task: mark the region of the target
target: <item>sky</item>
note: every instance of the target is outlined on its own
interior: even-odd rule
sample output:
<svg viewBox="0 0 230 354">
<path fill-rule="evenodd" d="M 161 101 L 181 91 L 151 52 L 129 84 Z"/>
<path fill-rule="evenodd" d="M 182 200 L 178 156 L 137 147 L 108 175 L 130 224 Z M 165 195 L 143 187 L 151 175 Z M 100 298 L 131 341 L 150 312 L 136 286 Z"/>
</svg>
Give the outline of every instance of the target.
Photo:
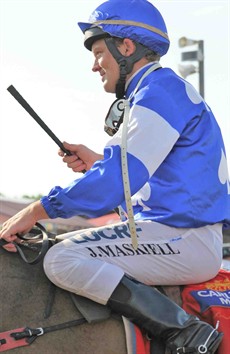
<svg viewBox="0 0 230 354">
<path fill-rule="evenodd" d="M 0 193 L 9 198 L 20 198 L 24 195 L 47 194 L 54 185 L 65 187 L 73 180 L 82 176 L 69 170 L 57 154 L 59 148 L 51 139 L 7 91 L 8 86 L 13 85 L 62 142 L 82 143 L 101 154 L 108 137 L 104 131 L 104 119 L 111 104 L 115 99 L 114 95 L 104 92 L 99 75 L 92 72 L 93 56 L 83 45 L 83 36 L 77 25 L 77 21 L 87 21 L 91 12 L 103 1 L 89 0 L 0 0 L 0 173 Z M 230 97 L 229 93 L 230 81 L 230 8 L 229 0 L 191 0 L 157 0 L 151 1 L 163 15 L 167 26 L 171 44 L 168 54 L 160 60 L 163 67 L 170 67 L 179 74 L 178 66 L 181 62 L 181 52 L 197 50 L 197 45 L 179 49 L 178 40 L 183 37 L 204 41 L 204 85 L 206 101 L 213 111 L 222 131 L 226 147 L 228 161 L 230 161 Z M 199 77 L 196 72 L 186 78 L 199 90 Z"/>
</svg>

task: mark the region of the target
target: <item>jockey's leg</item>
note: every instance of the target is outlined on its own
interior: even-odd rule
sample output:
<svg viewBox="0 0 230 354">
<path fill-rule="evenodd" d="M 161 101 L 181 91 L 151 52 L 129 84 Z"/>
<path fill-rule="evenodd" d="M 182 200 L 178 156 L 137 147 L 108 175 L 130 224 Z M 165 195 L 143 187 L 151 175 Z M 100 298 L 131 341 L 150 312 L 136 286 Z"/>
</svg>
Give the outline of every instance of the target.
<svg viewBox="0 0 230 354">
<path fill-rule="evenodd" d="M 193 229 L 179 229 L 153 222 L 145 221 L 137 221 L 136 226 L 138 238 L 138 250 L 133 249 L 128 224 L 124 222 L 93 229 L 79 230 L 57 236 L 59 242 L 49 250 L 45 258 L 45 270 L 50 278 L 59 286 L 77 293 L 80 289 L 82 296 L 88 297 L 88 291 L 82 291 L 86 283 L 91 282 L 92 300 L 105 303 L 120 280 L 123 274 L 127 274 L 147 285 L 177 285 L 201 283 L 216 276 L 220 268 L 222 260 L 222 225 L 210 225 L 205 227 Z M 101 287 L 102 300 L 93 299 L 94 285 L 98 294 L 98 287 Z M 106 292 L 108 282 L 113 290 Z"/>
<path fill-rule="evenodd" d="M 143 284 L 165 285 L 186 284 L 204 281 L 216 275 L 220 266 L 222 250 L 221 245 L 221 225 L 213 226 L 192 230 L 171 228 L 152 222 L 137 222 L 138 243 L 138 251 L 132 248 L 129 231 L 127 224 L 121 223 L 92 230 L 78 231 L 76 235 L 72 232 L 70 237 L 52 247 L 48 252 L 44 261 L 44 269 L 50 280 L 60 287 L 103 304 L 108 303 L 114 310 L 118 311 L 153 334 L 164 338 L 168 346 L 176 348 L 180 346 L 196 346 L 204 344 L 211 333 L 213 333 L 208 341 L 209 353 L 213 353 L 220 340 L 219 334 L 210 326 L 187 314 L 179 307 L 154 289 Z M 135 278 L 138 282 L 129 279 L 125 274 Z M 170 353 L 181 353 L 170 349 Z M 203 268 L 203 261 L 207 266 Z"/>
<path fill-rule="evenodd" d="M 166 296 L 162 294 L 156 289 L 145 285 L 135 280 L 130 278 L 125 275 L 120 282 L 108 301 L 109 307 L 115 312 L 126 317 L 153 336 L 163 339 L 165 341 L 168 354 L 191 353 L 206 353 L 213 354 L 218 347 L 222 338 L 222 334 L 218 333 L 215 329 L 208 324 L 199 320 L 199 319 L 186 313 L 182 308 L 178 306 Z"/>
</svg>

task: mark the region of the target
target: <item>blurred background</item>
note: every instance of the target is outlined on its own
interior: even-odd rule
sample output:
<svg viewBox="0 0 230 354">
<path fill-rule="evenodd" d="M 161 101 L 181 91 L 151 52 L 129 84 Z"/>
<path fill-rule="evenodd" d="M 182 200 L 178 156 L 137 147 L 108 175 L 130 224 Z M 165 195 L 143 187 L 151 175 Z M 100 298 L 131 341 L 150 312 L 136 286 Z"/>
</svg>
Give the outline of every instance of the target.
<svg viewBox="0 0 230 354">
<path fill-rule="evenodd" d="M 83 36 L 76 22 L 87 20 L 91 11 L 103 1 L 87 0 L 0 0 L 0 112 L 0 192 L 3 197 L 20 198 L 25 195 L 35 196 L 41 194 L 47 194 L 54 185 L 65 186 L 74 179 L 81 176 L 68 169 L 57 154 L 58 149 L 56 145 L 8 92 L 6 87 L 13 85 L 58 137 L 61 141 L 65 140 L 71 143 L 82 143 L 101 153 L 108 137 L 103 131 L 104 119 L 115 96 L 104 92 L 99 75 L 92 72 L 93 56 L 83 45 Z M 163 1 L 157 0 L 152 2 L 161 12 L 165 20 L 171 42 L 169 53 L 161 61 L 163 66 L 170 67 L 193 84 L 198 91 L 202 90 L 208 104 L 212 109 L 221 128 L 225 141 L 228 160 L 230 156 L 230 141 L 229 137 L 230 127 L 229 62 L 229 33 L 229 1 L 189 1 Z M 184 37 L 195 40 L 194 44 L 179 40 Z M 204 87 L 200 87 L 202 79 Z M 183 54 L 185 52 L 194 54 Z"/>
</svg>

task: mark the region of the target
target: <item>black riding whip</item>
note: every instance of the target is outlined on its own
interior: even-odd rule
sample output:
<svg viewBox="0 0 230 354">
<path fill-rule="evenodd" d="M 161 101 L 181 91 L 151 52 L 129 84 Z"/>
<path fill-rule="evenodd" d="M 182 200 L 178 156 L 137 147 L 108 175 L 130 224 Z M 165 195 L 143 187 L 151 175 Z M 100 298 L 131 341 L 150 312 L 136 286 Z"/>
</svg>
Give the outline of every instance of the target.
<svg viewBox="0 0 230 354">
<path fill-rule="evenodd" d="M 52 139 L 60 148 L 66 155 L 71 156 L 72 154 L 70 151 L 65 148 L 63 144 L 51 130 L 38 115 L 32 108 L 28 103 L 15 88 L 13 85 L 10 85 L 7 89 L 11 94 L 21 105 L 34 119 L 41 127 Z M 87 170 L 83 170 L 82 173 L 85 173 L 86 171 Z"/>
<path fill-rule="evenodd" d="M 70 156 L 71 154 L 71 152 L 64 147 L 62 143 L 57 137 L 44 122 L 32 108 L 27 102 L 15 88 L 13 85 L 10 85 L 7 89 L 11 94 L 22 106 L 35 120 L 42 128 L 56 143 L 61 149 L 63 152 Z"/>
</svg>

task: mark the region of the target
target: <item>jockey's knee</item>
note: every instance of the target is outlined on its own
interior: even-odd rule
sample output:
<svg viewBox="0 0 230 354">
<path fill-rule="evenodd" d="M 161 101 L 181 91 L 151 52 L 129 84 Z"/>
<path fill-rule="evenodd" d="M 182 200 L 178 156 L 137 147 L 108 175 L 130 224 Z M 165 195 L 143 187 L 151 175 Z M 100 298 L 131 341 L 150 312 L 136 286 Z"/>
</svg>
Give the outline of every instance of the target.
<svg viewBox="0 0 230 354">
<path fill-rule="evenodd" d="M 88 298 L 101 304 L 105 304 L 124 274 L 124 271 L 119 267 L 113 264 L 105 262 L 104 260 L 92 258 L 85 250 L 86 249 L 76 247 L 68 242 L 63 241 L 51 247 L 44 259 L 44 269 L 45 273 L 50 280 L 52 282 L 57 286 L 74 293 Z"/>
<path fill-rule="evenodd" d="M 71 247 L 66 246 L 65 241 L 63 241 L 51 247 L 45 256 L 43 265 L 45 273 L 49 280 L 59 287 L 72 292 L 81 294 L 84 296 L 88 296 L 88 291 L 83 289 L 87 288 L 92 281 L 92 279 L 95 279 L 95 282 L 102 277 L 104 273 L 107 273 L 104 263 L 100 260 L 96 260 L 88 257 L 81 251 Z"/>
<path fill-rule="evenodd" d="M 44 260 L 43 265 L 46 276 L 56 285 L 65 288 L 65 281 L 70 277 L 72 273 L 78 272 L 78 268 L 80 265 L 81 261 L 76 253 L 71 252 L 68 248 L 63 247 L 62 243 L 58 243 L 50 248 L 46 254 Z"/>
</svg>

